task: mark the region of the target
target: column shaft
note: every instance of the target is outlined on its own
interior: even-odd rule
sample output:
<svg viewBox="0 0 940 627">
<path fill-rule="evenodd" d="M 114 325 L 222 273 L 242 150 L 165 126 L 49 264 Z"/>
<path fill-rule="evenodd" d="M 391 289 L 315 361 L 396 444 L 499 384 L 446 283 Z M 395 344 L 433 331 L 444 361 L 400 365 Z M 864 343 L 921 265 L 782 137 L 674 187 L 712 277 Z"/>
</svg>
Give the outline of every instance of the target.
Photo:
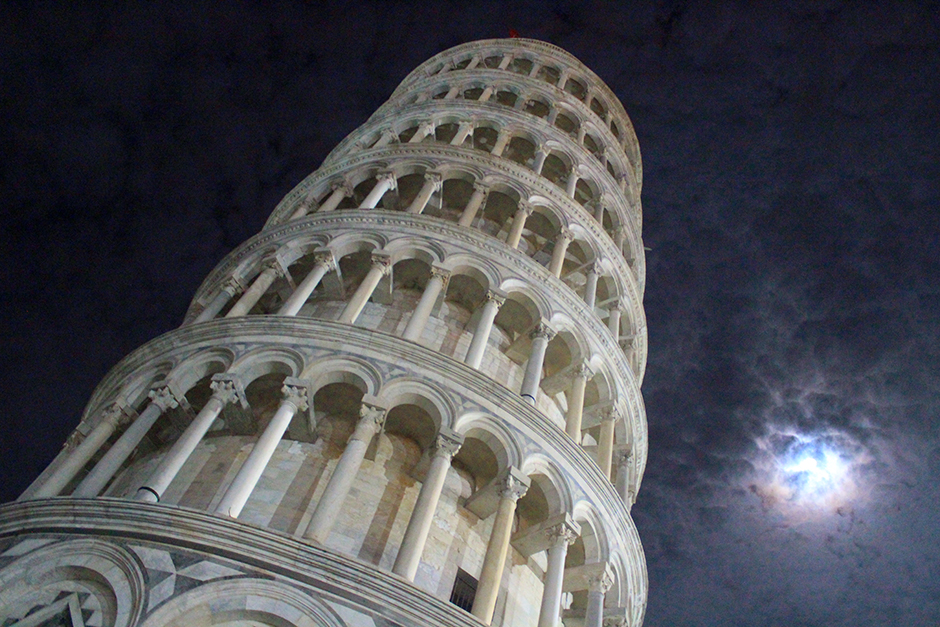
<svg viewBox="0 0 940 627">
<path fill-rule="evenodd" d="M 620 332 L 621 310 L 618 303 L 614 303 L 609 309 L 608 326 L 609 330 L 614 336 L 615 340 L 619 343 Z"/>
<path fill-rule="evenodd" d="M 229 311 L 225 317 L 228 318 L 238 317 L 246 315 L 255 305 L 269 288 L 279 274 L 279 269 L 274 265 L 278 262 L 273 262 L 258 275 L 249 288 Z"/>
<path fill-rule="evenodd" d="M 532 343 L 530 355 L 527 362 L 520 394 L 531 404 L 535 404 L 537 392 L 542 378 L 542 370 L 546 349 L 551 338 L 554 334 L 541 325 L 532 335 Z"/>
<path fill-rule="evenodd" d="M 242 509 L 253 491 L 295 414 L 299 408 L 298 403 L 303 403 L 300 396 L 295 393 L 294 397 L 285 398 L 252 449 L 236 476 L 216 508 L 216 513 L 233 517 L 238 517 Z"/>
<path fill-rule="evenodd" d="M 517 500 L 521 495 L 507 488 L 501 495 L 484 559 L 471 613 L 485 624 L 490 625 L 498 596 L 510 540 Z"/>
<path fill-rule="evenodd" d="M 115 407 L 110 409 L 103 418 L 34 494 L 34 498 L 42 498 L 55 496 L 68 485 L 112 434 L 116 428 L 121 417 L 121 410 Z"/>
<path fill-rule="evenodd" d="M 463 437 L 455 433 L 451 435 L 440 435 L 429 469 L 418 496 L 393 567 L 393 572 L 413 581 L 417 571 L 451 461 L 462 443 Z"/>
<path fill-rule="evenodd" d="M 307 538 L 319 543 L 325 542 L 338 516 L 361 465 L 368 447 L 384 421 L 385 410 L 364 406 L 361 412 L 361 417 L 342 454 L 315 509 L 304 535 Z"/>
<path fill-rule="evenodd" d="M 589 589 L 584 625 L 586 627 L 603 627 L 603 616 L 605 593 L 599 589 Z"/>
<path fill-rule="evenodd" d="M 463 362 L 476 369 L 480 367 L 495 318 L 504 300 L 490 292 L 484 305 L 466 356 Z"/>
<path fill-rule="evenodd" d="M 135 499 L 140 501 L 157 502 L 188 459 L 227 403 L 236 398 L 235 385 L 230 379 L 222 381 L 214 381 L 212 385 L 215 392 L 203 408 L 164 456 L 156 469 L 138 490 Z"/>
<path fill-rule="evenodd" d="M 363 201 L 359 208 L 366 209 L 375 208 L 386 192 L 395 187 L 395 180 L 392 175 L 388 174 L 379 177 L 376 184 Z"/>
<path fill-rule="evenodd" d="M 459 226 L 467 227 L 471 226 L 478 212 L 485 200 L 488 192 L 487 188 L 475 184 L 474 190 L 458 222 Z"/>
<path fill-rule="evenodd" d="M 233 298 L 236 293 L 236 287 L 230 283 L 222 287 L 213 299 L 193 321 L 193 323 L 200 323 L 215 318 L 228 302 Z"/>
<path fill-rule="evenodd" d="M 329 259 L 318 259 L 315 265 L 277 312 L 278 315 L 295 316 L 306 302 L 326 274 L 335 267 L 331 256 Z"/>
<path fill-rule="evenodd" d="M 571 439 L 576 443 L 580 444 L 582 439 L 581 426 L 582 422 L 584 398 L 586 385 L 590 373 L 585 368 L 581 368 L 576 374 L 571 384 L 568 406 L 566 414 L 566 432 Z"/>
<path fill-rule="evenodd" d="M 526 204 L 520 203 L 519 209 L 515 212 L 510 232 L 507 239 L 507 245 L 512 248 L 518 248 L 527 218 L 532 213 L 532 208 Z"/>
<path fill-rule="evenodd" d="M 589 308 L 593 309 L 596 302 L 596 295 L 599 276 L 599 269 L 592 265 L 588 272 L 587 277 L 584 294 L 584 299 L 585 303 Z"/>
<path fill-rule="evenodd" d="M 339 205 L 352 191 L 348 185 L 338 185 L 332 192 L 331 194 L 317 210 L 317 212 L 327 212 L 334 211 Z"/>
<path fill-rule="evenodd" d="M 98 496 L 101 491 L 114 476 L 168 406 L 176 406 L 176 401 L 172 399 L 172 404 L 163 405 L 154 400 L 147 407 L 130 425 L 74 490 L 72 496 L 78 498 L 90 498 Z"/>
<path fill-rule="evenodd" d="M 374 262 L 368 273 L 352 297 L 347 304 L 339 318 L 339 322 L 353 324 L 370 298 L 382 278 L 388 271 L 388 263 L 384 262 Z"/>
<path fill-rule="evenodd" d="M 426 175 L 426 180 L 418 194 L 408 208 L 406 213 L 417 214 L 421 214 L 425 209 L 427 204 L 434 192 L 440 190 L 442 184 L 440 175 L 430 173 Z"/>
<path fill-rule="evenodd" d="M 444 287 L 445 281 L 445 276 L 438 270 L 432 268 L 432 274 L 418 303 L 403 333 L 403 339 L 417 341 L 420 337 L 426 326 L 433 308 Z"/>
<path fill-rule="evenodd" d="M 560 615 L 562 589 L 564 574 L 564 566 L 569 540 L 568 535 L 560 534 L 548 550 L 548 563 L 544 579 L 543 593 L 537 627 L 557 627 Z"/>
<path fill-rule="evenodd" d="M 551 261 L 549 267 L 549 271 L 556 276 L 560 278 L 567 250 L 572 238 L 567 229 L 562 229 L 556 240 Z"/>
<path fill-rule="evenodd" d="M 616 415 L 607 416 L 601 421 L 600 434 L 598 446 L 598 463 L 604 476 L 610 479 L 612 461 L 616 419 Z"/>
</svg>

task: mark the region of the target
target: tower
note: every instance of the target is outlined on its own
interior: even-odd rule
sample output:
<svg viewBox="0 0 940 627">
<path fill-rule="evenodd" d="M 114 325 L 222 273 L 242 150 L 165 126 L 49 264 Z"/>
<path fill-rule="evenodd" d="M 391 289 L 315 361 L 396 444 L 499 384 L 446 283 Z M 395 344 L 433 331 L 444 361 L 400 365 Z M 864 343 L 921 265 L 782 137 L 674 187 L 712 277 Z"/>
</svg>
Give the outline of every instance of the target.
<svg viewBox="0 0 940 627">
<path fill-rule="evenodd" d="M 540 41 L 512 39 L 467 43 L 437 55 L 414 70 L 370 119 L 348 137 L 275 208 L 264 228 L 222 260 L 197 291 L 183 325 L 129 354 L 99 384 L 66 448 L 16 502 L 0 507 L 0 619 L 3 625 L 321 625 L 354 627 L 380 625 L 641 625 L 647 581 L 642 549 L 629 513 L 646 460 L 646 418 L 639 390 L 646 358 L 640 204 L 641 168 L 636 138 L 622 105 L 602 81 L 567 52 Z"/>
</svg>

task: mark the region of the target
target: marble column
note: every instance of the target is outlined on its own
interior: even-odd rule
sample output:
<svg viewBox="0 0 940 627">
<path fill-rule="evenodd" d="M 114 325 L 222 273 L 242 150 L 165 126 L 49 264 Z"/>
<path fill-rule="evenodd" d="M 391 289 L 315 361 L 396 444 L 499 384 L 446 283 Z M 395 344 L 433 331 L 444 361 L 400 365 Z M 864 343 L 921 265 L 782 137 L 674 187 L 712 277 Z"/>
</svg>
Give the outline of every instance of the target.
<svg viewBox="0 0 940 627">
<path fill-rule="evenodd" d="M 386 192 L 397 188 L 397 180 L 394 173 L 386 171 L 377 174 L 377 181 L 375 185 L 360 205 L 359 209 L 370 209 L 375 208 Z"/>
<path fill-rule="evenodd" d="M 583 409 L 586 384 L 595 374 L 585 362 L 576 369 L 569 393 L 568 404 L 566 415 L 566 433 L 573 439 L 575 443 L 580 444 L 582 439 L 581 427 L 583 414 Z"/>
<path fill-rule="evenodd" d="M 553 275 L 560 278 L 562 271 L 565 258 L 569 245 L 574 238 L 569 229 L 563 227 L 559 232 L 556 237 L 553 253 L 548 269 Z"/>
<path fill-rule="evenodd" d="M 529 485 L 528 480 L 510 468 L 508 472 L 500 478 L 499 493 L 500 497 L 485 555 L 471 613 L 486 625 L 490 625 L 497 599 L 507 556 L 517 502 L 526 492 Z"/>
<path fill-rule="evenodd" d="M 379 138 L 373 146 L 373 148 L 377 148 L 394 143 L 397 143 L 399 138 L 397 134 L 389 128 L 384 128 L 386 129 L 382 129 L 381 134 Z"/>
<path fill-rule="evenodd" d="M 415 134 L 411 138 L 408 143 L 419 143 L 428 136 L 434 133 L 435 129 L 435 124 L 432 122 L 427 122 L 420 125 Z"/>
<path fill-rule="evenodd" d="M 538 627 L 558 627 L 560 617 L 561 601 L 565 562 L 568 546 L 576 540 L 577 536 L 576 530 L 564 523 L 549 530 L 551 541 L 548 551 L 547 566 L 543 582 L 543 592 L 538 622 Z"/>
<path fill-rule="evenodd" d="M 466 140 L 474 130 L 474 125 L 470 122 L 462 122 L 458 127 L 458 129 L 454 137 L 449 144 L 456 146 L 462 146 Z"/>
<path fill-rule="evenodd" d="M 497 136 L 494 146 L 490 153 L 494 156 L 501 156 L 506 147 L 512 139 L 512 133 L 507 129 L 500 129 Z"/>
<path fill-rule="evenodd" d="M 610 479 L 612 462 L 615 431 L 616 424 L 619 419 L 618 412 L 612 408 L 601 418 L 600 433 L 597 452 L 597 461 L 604 476 Z"/>
<path fill-rule="evenodd" d="M 589 578 L 588 583 L 588 597 L 584 623 L 584 627 L 604 627 L 604 608 L 605 596 L 607 592 L 612 586 L 614 581 L 610 566 L 605 564 L 603 572 Z"/>
<path fill-rule="evenodd" d="M 471 226 L 477 215 L 479 210 L 485 204 L 490 188 L 486 185 L 478 182 L 473 184 L 474 190 L 458 222 L 459 226 L 467 227 Z"/>
<path fill-rule="evenodd" d="M 432 195 L 442 189 L 442 174 L 435 172 L 425 172 L 425 182 L 417 195 L 407 210 L 407 213 L 416 214 L 421 214 L 424 210 Z"/>
<path fill-rule="evenodd" d="M 464 363 L 476 369 L 480 367 L 496 315 L 505 301 L 505 296 L 491 290 L 486 293 L 486 299 L 483 305 Z"/>
<path fill-rule="evenodd" d="M 335 183 L 332 187 L 332 193 L 317 210 L 317 213 L 334 211 L 345 198 L 353 195 L 353 187 L 349 182 L 343 181 Z"/>
<path fill-rule="evenodd" d="M 431 526 L 438 503 L 453 456 L 459 451 L 464 439 L 463 435 L 443 427 L 437 437 L 429 470 L 420 490 L 392 570 L 410 581 L 414 580 Z"/>
<path fill-rule="evenodd" d="M 506 242 L 509 247 L 514 249 L 518 248 L 525 225 L 527 219 L 534 209 L 532 205 L 525 201 L 520 201 L 516 210 L 508 237 Z"/>
<path fill-rule="evenodd" d="M 594 309 L 596 302 L 596 294 L 599 277 L 602 270 L 600 262 L 596 261 L 589 266 L 588 269 L 584 293 L 584 302 L 590 309 Z"/>
<path fill-rule="evenodd" d="M 566 193 L 570 198 L 574 199 L 576 190 L 577 183 L 580 178 L 575 169 L 574 166 L 568 176 L 566 183 Z"/>
<path fill-rule="evenodd" d="M 284 275 L 284 271 L 281 266 L 280 262 L 276 259 L 269 259 L 262 263 L 263 269 L 254 280 L 251 285 L 224 317 L 229 318 L 240 317 L 247 314 L 257 303 L 270 287 L 277 277 Z"/>
<path fill-rule="evenodd" d="M 391 270 L 391 261 L 389 256 L 381 253 L 373 253 L 372 258 L 372 265 L 369 271 L 339 317 L 339 322 L 350 324 L 354 323 L 383 277 L 388 275 Z"/>
<path fill-rule="evenodd" d="M 300 380 L 289 378 L 282 387 L 283 398 L 276 412 L 255 444 L 216 508 L 216 513 L 237 518 L 257 484 L 295 414 L 308 408 L 307 386 Z"/>
<path fill-rule="evenodd" d="M 549 153 L 545 150 L 540 148 L 535 152 L 533 164 L 532 168 L 536 175 L 541 175 L 542 170 Z"/>
<path fill-rule="evenodd" d="M 128 423 L 130 419 L 123 406 L 117 403 L 112 403 L 104 412 L 99 422 L 84 438 L 78 445 L 73 448 L 68 456 L 45 481 L 34 494 L 33 498 L 43 498 L 56 496 L 69 484 L 114 432 L 118 427 Z M 70 436 L 67 447 L 74 441 Z M 78 435 L 77 431 L 72 435 Z"/>
<path fill-rule="evenodd" d="M 310 271 L 277 312 L 278 315 L 295 316 L 300 310 L 326 274 L 336 269 L 336 263 L 331 250 L 321 250 L 314 253 L 315 264 Z"/>
<path fill-rule="evenodd" d="M 169 409 L 178 407 L 180 401 L 167 385 L 154 388 L 149 392 L 150 402 L 147 407 L 128 427 L 74 490 L 72 496 L 78 498 L 90 498 L 98 496 L 127 460 L 162 414 Z"/>
<path fill-rule="evenodd" d="M 402 337 L 407 340 L 415 341 L 419 340 L 428 322 L 431 313 L 441 293 L 445 289 L 450 276 L 450 271 L 432 266 L 429 280 L 415 309 L 404 330 Z"/>
<path fill-rule="evenodd" d="M 630 450 L 622 450 L 616 452 L 614 456 L 614 460 L 617 469 L 616 484 L 616 490 L 629 511 L 632 506 L 632 492 L 630 467 L 632 466 L 632 456 Z"/>
<path fill-rule="evenodd" d="M 216 317 L 229 301 L 242 291 L 242 287 L 234 277 L 228 280 L 220 289 L 213 299 L 193 321 L 193 323 L 198 323 L 210 320 Z"/>
<path fill-rule="evenodd" d="M 213 395 L 192 422 L 163 457 L 157 467 L 138 490 L 135 499 L 139 501 L 158 502 L 181 468 L 189 458 L 213 423 L 226 405 L 241 399 L 244 394 L 240 381 L 232 375 L 215 375 L 210 386 L 213 391 Z"/>
<path fill-rule="evenodd" d="M 374 437 L 383 427 L 387 412 L 386 408 L 364 402 L 360 409 L 360 417 L 353 433 L 350 437 L 342 454 L 317 505 L 303 537 L 318 543 L 324 543 L 329 535 L 360 469 L 367 449 Z"/>
<path fill-rule="evenodd" d="M 555 332 L 544 323 L 539 323 L 531 333 L 532 343 L 529 358 L 527 362 L 520 394 L 526 401 L 535 405 L 537 392 L 540 385 L 545 354 L 550 340 L 555 336 Z"/>
<path fill-rule="evenodd" d="M 608 317 L 608 327 L 610 331 L 619 345 L 621 317 L 622 313 L 622 305 L 619 301 L 615 301 L 608 309 L 609 316 Z"/>
</svg>

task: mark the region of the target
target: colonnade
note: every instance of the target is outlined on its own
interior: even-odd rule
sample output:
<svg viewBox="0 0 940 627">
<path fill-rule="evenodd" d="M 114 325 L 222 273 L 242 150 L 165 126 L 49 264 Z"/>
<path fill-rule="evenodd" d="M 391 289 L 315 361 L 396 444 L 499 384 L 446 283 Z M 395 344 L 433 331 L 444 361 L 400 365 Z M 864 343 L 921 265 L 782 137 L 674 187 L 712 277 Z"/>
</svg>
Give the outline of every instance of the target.
<svg viewBox="0 0 940 627">
<path fill-rule="evenodd" d="M 72 497 L 94 497 L 107 485 L 164 412 L 184 402 L 182 393 L 166 382 L 150 391 L 148 404 L 139 415 L 130 419 L 131 411 L 116 403 L 107 407 L 99 423 L 33 496 L 54 496 L 75 477 L 105 443 L 104 433 L 126 425 L 123 433 L 72 492 Z M 346 501 L 372 440 L 381 432 L 389 411 L 377 398 L 364 396 L 357 422 L 303 532 L 303 537 L 318 544 L 325 544 Z M 422 557 L 451 463 L 463 444 L 464 435 L 442 426 L 434 441 L 427 470 L 392 567 L 393 572 L 413 582 Z M 217 514 L 238 518 L 296 413 L 307 409 L 313 395 L 308 381 L 287 376 L 282 386 L 280 403 L 213 511 Z M 496 491 L 499 498 L 487 544 L 472 613 L 487 625 L 492 619 L 505 568 L 518 500 L 525 495 L 531 481 L 519 468 L 509 466 L 487 487 Z M 133 498 L 145 502 L 158 502 L 169 485 L 176 478 L 225 406 L 243 400 L 244 383 L 237 373 L 229 372 L 212 376 L 212 396 L 145 479 Z M 540 627 L 555 627 L 560 615 L 567 546 L 577 538 L 579 527 L 562 522 L 544 531 L 551 537 L 539 621 Z M 610 585 L 590 587 L 585 625 L 602 625 L 604 596 Z M 616 461 L 625 467 L 630 456 L 621 454 Z M 630 477 L 622 477 L 617 484 L 626 484 Z"/>
</svg>

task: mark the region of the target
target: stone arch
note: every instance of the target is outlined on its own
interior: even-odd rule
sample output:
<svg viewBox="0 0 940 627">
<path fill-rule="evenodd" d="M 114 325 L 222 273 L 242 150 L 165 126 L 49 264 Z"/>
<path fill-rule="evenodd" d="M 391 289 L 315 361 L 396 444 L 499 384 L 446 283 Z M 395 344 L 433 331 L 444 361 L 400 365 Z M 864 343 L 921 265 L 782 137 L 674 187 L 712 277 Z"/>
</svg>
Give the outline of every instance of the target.
<svg viewBox="0 0 940 627">
<path fill-rule="evenodd" d="M 455 416 L 455 408 L 449 397 L 438 387 L 425 381 L 416 380 L 409 377 L 404 377 L 389 381 L 381 387 L 377 396 L 382 405 L 391 410 L 400 405 L 408 404 L 421 408 L 433 422 L 433 432 L 430 439 L 443 427 L 452 427 Z"/>
<path fill-rule="evenodd" d="M 239 357 L 229 369 L 240 377 L 245 388 L 258 378 L 270 374 L 277 374 L 286 377 L 295 377 L 304 370 L 304 357 L 296 351 L 282 347 L 266 347 L 251 351 Z"/>
<path fill-rule="evenodd" d="M 143 613 L 146 594 L 144 575 L 134 557 L 124 549 L 99 539 L 78 539 L 52 543 L 29 552 L 0 570 L 0 621 L 17 622 L 38 605 L 46 606 L 39 612 L 50 613 L 49 620 L 58 615 L 69 612 L 68 601 L 63 603 L 61 593 L 87 593 L 90 597 L 82 602 L 89 609 L 102 612 L 104 623 L 120 627 L 137 625 Z"/>
<path fill-rule="evenodd" d="M 572 516 L 581 527 L 581 537 L 584 549 L 583 563 L 587 564 L 607 561 L 610 551 L 608 543 L 606 530 L 595 506 L 587 500 L 579 500 L 573 507 Z"/>
<path fill-rule="evenodd" d="M 141 627 L 186 627 L 197 624 L 217 625 L 238 624 L 249 620 L 273 627 L 347 627 L 345 623 L 335 611 L 321 601 L 284 582 L 244 577 L 206 583 L 174 598 L 162 605 L 147 618 Z"/>
<path fill-rule="evenodd" d="M 520 499 L 517 505 L 517 510 L 520 520 L 520 528 L 527 527 L 542 521 L 554 515 L 572 512 L 572 505 L 570 491 L 564 475 L 547 456 L 540 453 L 528 455 L 521 467 L 522 472 L 530 478 L 530 486 L 525 496 Z"/>
<path fill-rule="evenodd" d="M 149 401 L 149 392 L 154 385 L 166 379 L 168 375 L 176 365 L 176 361 L 168 359 L 149 366 L 144 370 L 131 376 L 116 397 L 139 412 Z"/>
<path fill-rule="evenodd" d="M 189 390 L 199 381 L 209 376 L 227 371 L 235 360 L 235 355 L 231 350 L 224 348 L 211 348 L 196 353 L 183 360 L 166 376 L 166 380 L 172 383 L 180 392 L 185 393 Z"/>
<path fill-rule="evenodd" d="M 500 473 L 512 466 L 519 467 L 522 459 L 522 447 L 513 434 L 494 416 L 481 412 L 471 412 L 458 416 L 453 429 L 465 437 L 464 444 L 454 458 L 458 469 L 462 464 L 475 480 L 474 490 L 482 488 Z"/>
<path fill-rule="evenodd" d="M 310 397 L 327 385 L 334 383 L 344 383 L 354 386 L 364 394 L 375 396 L 382 385 L 382 377 L 378 370 L 371 364 L 364 360 L 349 356 L 332 356 L 315 361 L 307 366 L 301 377 L 311 381 Z"/>
</svg>

